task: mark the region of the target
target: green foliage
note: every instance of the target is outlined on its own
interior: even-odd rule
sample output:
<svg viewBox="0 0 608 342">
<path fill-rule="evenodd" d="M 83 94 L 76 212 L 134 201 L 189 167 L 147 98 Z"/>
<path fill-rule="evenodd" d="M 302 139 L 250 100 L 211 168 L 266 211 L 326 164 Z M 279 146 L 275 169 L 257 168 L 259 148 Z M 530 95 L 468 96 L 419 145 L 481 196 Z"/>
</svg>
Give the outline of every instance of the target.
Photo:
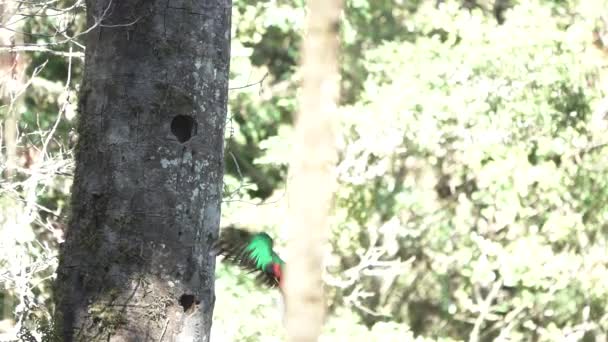
<svg viewBox="0 0 608 342">
<path fill-rule="evenodd" d="M 433 339 L 452 338 L 457 340 L 506 338 L 551 341 L 574 336 L 592 338 L 608 331 L 608 288 L 600 283 L 608 274 L 601 251 L 606 251 L 606 206 L 608 165 L 596 145 L 604 143 L 605 128 L 600 130 L 592 113 L 603 95 L 599 65 L 606 63 L 595 56 L 588 37 L 594 28 L 593 5 L 588 2 L 522 1 L 504 12 L 504 24 L 499 24 L 486 3 L 469 10 L 454 1 L 435 6 L 429 3 L 385 1 L 348 1 L 343 27 L 343 104 L 340 117 L 341 131 L 339 181 L 334 218 L 333 252 L 327 269 L 332 317 L 327 326 L 327 339 L 371 339 L 403 333 L 384 340 L 407 340 L 420 335 Z M 288 164 L 289 122 L 278 120 L 267 124 L 277 129 L 250 145 L 258 148 L 259 169 Z M 282 107 L 269 96 L 261 115 Z M 292 93 L 281 93 L 281 101 L 291 101 Z M 263 224 L 281 225 L 283 216 Z M 285 78 L 275 77 L 268 86 L 284 82 Z M 278 70 L 271 62 L 259 67 Z M 281 179 L 273 187 L 282 193 Z"/>
<path fill-rule="evenodd" d="M 601 140 L 601 135 L 591 133 L 591 105 L 602 96 L 591 80 L 597 75 L 596 65 L 584 63 L 586 40 L 580 34 L 589 28 L 584 20 L 562 27 L 563 18 L 555 17 L 551 7 L 529 1 L 513 8 L 503 26 L 478 11 L 463 11 L 453 2 L 436 8 L 424 5 L 408 24 L 418 32 L 416 42 L 389 42 L 365 55 L 368 76 L 360 102 L 343 109 L 342 121 L 352 134 L 345 136 L 342 162 L 339 168 L 342 187 L 338 195 L 339 226 L 335 233 L 342 236 L 344 228 L 375 226 L 382 232 L 383 223 L 393 220 L 395 226 L 381 243 L 398 240 L 400 249 L 383 257 L 415 257 L 409 271 L 419 275 L 387 280 L 395 287 L 408 287 L 408 292 L 379 293 L 383 285 L 375 279 L 361 279 L 368 291 L 379 294 L 380 300 L 368 302 L 375 311 L 387 304 L 394 318 L 409 321 L 416 334 L 468 338 L 473 323 L 479 315 L 478 307 L 496 283 L 501 288 L 491 297 L 490 312 L 496 317 L 488 320 L 483 337 L 538 335 L 541 340 L 548 340 L 588 321 L 600 322 L 608 316 L 606 310 L 589 310 L 606 302 L 608 291 L 598 289 L 589 269 L 606 276 L 607 267 L 597 267 L 599 259 L 588 254 L 590 249 L 606 247 L 603 220 L 607 212 L 591 203 L 603 203 L 608 190 L 604 185 L 608 167 L 599 152 L 585 153 L 586 149 Z M 506 318 L 516 313 L 534 322 L 533 327 L 522 319 L 506 333 Z M 587 334 L 600 334 L 608 329 L 607 323 L 597 323 Z M 362 311 L 366 321 L 373 322 L 379 319 Z M 361 241 L 360 235 L 351 234 L 354 245 Z M 582 318 L 581 310 L 595 311 Z"/>
<path fill-rule="evenodd" d="M 78 82 L 82 71 L 81 58 L 68 59 L 60 54 L 72 47 L 74 53 L 81 52 L 78 40 L 56 44 L 51 44 L 83 29 L 82 7 L 72 1 L 54 1 L 53 6 L 33 2 L 21 3 L 17 8 L 24 17 L 12 16 L 9 10 L 5 9 L 3 24 L 11 25 L 13 32 L 22 33 L 23 43 L 35 49 L 37 43 L 42 50 L 58 51 L 54 53 L 41 51 L 19 52 L 18 57 L 27 67 L 21 84 L 2 85 L 4 95 L 0 99 L 0 118 L 2 134 L 0 148 L 0 250 L 0 264 L 2 268 L 0 279 L 0 296 L 3 302 L 0 311 L 0 339 L 10 339 L 15 333 L 25 340 L 31 331 L 36 338 L 47 335 L 51 328 L 49 322 L 54 305 L 51 299 L 51 285 L 55 276 L 58 242 L 62 242 L 62 231 L 71 183 L 72 160 L 69 146 L 76 101 L 74 82 Z M 14 169 L 6 169 L 4 164 L 8 145 L 5 133 L 11 129 L 10 116 L 17 119 L 16 132 Z M 16 324 L 17 331 L 7 336 L 6 325 Z M 22 94 L 12 101 L 5 91 Z M 68 5 L 72 10 L 62 12 Z M 4 68 L 3 73 L 11 73 Z"/>
<path fill-rule="evenodd" d="M 338 121 L 340 162 L 336 169 L 339 183 L 332 219 L 332 249 L 327 256 L 326 286 L 329 314 L 322 341 L 445 341 L 506 339 L 547 341 L 566 340 L 599 340 L 608 333 L 608 271 L 605 258 L 608 242 L 608 164 L 604 145 L 608 125 L 599 107 L 607 92 L 606 56 L 592 39 L 606 5 L 604 0 L 535 0 L 509 1 L 504 12 L 495 13 L 494 1 L 347 0 L 341 28 L 342 95 Z M 284 255 L 283 225 L 287 219 L 286 189 L 293 118 L 297 110 L 298 63 L 306 12 L 303 0 L 242 1 L 234 2 L 231 80 L 222 226 L 233 224 L 270 232 L 278 254 Z M 64 225 L 70 181 L 70 133 L 76 88 L 64 89 L 68 69 L 72 71 L 71 85 L 79 84 L 83 65 L 79 59 L 72 60 L 43 52 L 32 52 L 29 73 L 45 65 L 27 93 L 20 121 L 23 147 L 41 146 L 63 109 L 64 113 L 49 144 L 51 171 L 30 189 L 27 174 L 20 174 L 6 184 L 15 184 L 13 197 L 0 200 L 3 212 L 27 212 L 25 203 L 37 202 L 35 219 L 21 222 L 23 230 L 0 229 L 7 242 L 17 242 L 21 248 L 0 252 L 0 265 L 19 275 L 16 258 L 47 267 L 25 281 L 36 283 L 32 296 L 51 309 L 47 279 L 55 265 L 53 227 Z M 255 286 L 254 278 L 234 268 L 218 264 L 213 340 L 254 341 L 284 341 L 280 293 Z M 75 13 L 63 19 L 26 20 L 27 43 L 52 41 L 55 27 L 65 27 L 70 35 L 83 29 L 82 7 L 77 7 Z M 6 282 L 4 296 L 16 303 L 23 299 L 15 282 Z M 49 319 L 42 309 L 31 325 Z M 110 325 L 121 322 L 119 317 L 107 317 Z M 70 43 L 51 48 L 66 51 Z"/>
</svg>

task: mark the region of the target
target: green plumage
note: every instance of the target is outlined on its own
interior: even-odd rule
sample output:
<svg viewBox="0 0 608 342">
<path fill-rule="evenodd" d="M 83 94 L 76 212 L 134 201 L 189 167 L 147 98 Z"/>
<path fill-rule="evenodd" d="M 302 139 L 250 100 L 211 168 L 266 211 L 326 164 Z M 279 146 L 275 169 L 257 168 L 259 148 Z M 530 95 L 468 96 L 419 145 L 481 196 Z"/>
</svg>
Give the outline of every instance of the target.
<svg viewBox="0 0 608 342">
<path fill-rule="evenodd" d="M 258 270 L 266 270 L 271 263 L 284 263 L 273 250 L 273 242 L 269 235 L 265 233 L 259 233 L 252 236 L 251 242 L 250 242 L 245 249 L 249 253 L 249 257 L 253 260 Z"/>
<path fill-rule="evenodd" d="M 249 271 L 257 274 L 256 278 L 261 283 L 271 287 L 275 287 L 279 285 L 281 278 L 281 269 L 285 262 L 273 251 L 273 240 L 269 235 L 263 232 L 257 233 L 247 232 L 249 231 L 231 226 L 222 229 L 219 240 L 215 244 L 215 249 L 218 255 L 223 255 L 226 261 Z"/>
</svg>

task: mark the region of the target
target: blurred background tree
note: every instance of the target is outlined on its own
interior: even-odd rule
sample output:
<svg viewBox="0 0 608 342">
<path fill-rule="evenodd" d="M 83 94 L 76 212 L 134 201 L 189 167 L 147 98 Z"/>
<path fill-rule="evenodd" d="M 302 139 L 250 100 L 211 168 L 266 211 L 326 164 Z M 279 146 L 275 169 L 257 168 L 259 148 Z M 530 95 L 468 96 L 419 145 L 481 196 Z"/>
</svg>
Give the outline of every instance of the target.
<svg viewBox="0 0 608 342">
<path fill-rule="evenodd" d="M 342 49 L 338 189 L 332 216 L 332 238 L 327 250 L 325 279 L 330 305 L 323 341 L 426 341 L 462 341 L 520 340 L 543 341 L 606 341 L 608 332 L 608 146 L 608 3 L 604 0 L 484 0 L 476 1 L 386 0 L 370 1 L 348 0 L 341 25 Z M 3 313 L 10 326 L 20 322 L 38 334 L 51 306 L 48 290 L 55 266 L 54 257 L 68 209 L 65 200 L 69 194 L 75 103 L 82 65 L 79 32 L 84 32 L 81 1 L 58 1 L 50 5 L 34 1 L 23 5 L 24 54 L 29 63 L 23 104 L 18 111 L 17 170 L 13 175 L 2 174 L 0 212 L 23 211 L 28 219 L 0 227 Z M 246 1 L 234 1 L 230 113 L 227 125 L 223 226 L 232 223 L 273 232 L 280 246 L 285 235 L 286 209 L 285 184 L 300 75 L 297 65 L 306 11 L 303 0 Z M 220 264 L 217 269 L 216 304 L 212 341 L 281 341 L 284 337 L 277 293 L 256 288 L 252 279 Z"/>
</svg>

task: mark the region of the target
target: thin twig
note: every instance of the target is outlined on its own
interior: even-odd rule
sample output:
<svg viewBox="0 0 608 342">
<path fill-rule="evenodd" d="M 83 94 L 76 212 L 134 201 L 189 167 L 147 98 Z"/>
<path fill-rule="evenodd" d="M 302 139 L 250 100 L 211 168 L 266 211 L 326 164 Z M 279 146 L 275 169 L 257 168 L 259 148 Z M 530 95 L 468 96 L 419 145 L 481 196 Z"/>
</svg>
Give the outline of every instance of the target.
<svg viewBox="0 0 608 342">
<path fill-rule="evenodd" d="M 169 318 L 167 318 L 165 322 L 164 327 L 158 341 L 161 342 L 163 339 L 167 329 L 169 321 Z"/>
<path fill-rule="evenodd" d="M 261 85 L 264 81 L 269 75 L 268 71 L 259 81 L 253 83 L 249 83 L 243 86 L 233 87 L 229 88 L 229 90 L 235 90 L 242 89 L 250 87 L 257 85 Z"/>
</svg>

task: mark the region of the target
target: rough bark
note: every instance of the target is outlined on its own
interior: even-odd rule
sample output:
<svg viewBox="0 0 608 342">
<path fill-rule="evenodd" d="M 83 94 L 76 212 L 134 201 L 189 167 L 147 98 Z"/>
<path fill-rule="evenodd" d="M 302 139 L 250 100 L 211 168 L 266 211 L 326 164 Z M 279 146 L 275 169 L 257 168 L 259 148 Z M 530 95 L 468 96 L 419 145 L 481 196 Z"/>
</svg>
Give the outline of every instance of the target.
<svg viewBox="0 0 608 342">
<path fill-rule="evenodd" d="M 296 122 L 293 160 L 290 166 L 289 201 L 290 218 L 289 255 L 286 273 L 286 323 L 289 340 L 296 342 L 316 341 L 320 334 L 324 318 L 325 306 L 323 292 L 322 271 L 323 249 L 325 244 L 329 210 L 334 186 L 333 170 L 335 165 L 335 144 L 332 128 L 332 114 L 336 108 L 336 99 L 338 95 L 338 64 L 337 60 L 339 19 L 342 7 L 342 0 L 309 0 L 308 30 L 303 46 L 302 77 L 302 90 L 299 113 Z"/>
<path fill-rule="evenodd" d="M 208 341 L 214 302 L 214 276 L 215 260 L 209 254 L 210 246 L 216 237 L 219 226 L 223 171 L 223 141 L 228 88 L 231 0 L 88 0 L 87 5 L 87 23 L 93 29 L 86 36 L 85 74 L 80 94 L 75 178 L 72 193 L 72 214 L 61 255 L 55 291 L 56 299 L 55 339 L 66 341 Z"/>
</svg>

